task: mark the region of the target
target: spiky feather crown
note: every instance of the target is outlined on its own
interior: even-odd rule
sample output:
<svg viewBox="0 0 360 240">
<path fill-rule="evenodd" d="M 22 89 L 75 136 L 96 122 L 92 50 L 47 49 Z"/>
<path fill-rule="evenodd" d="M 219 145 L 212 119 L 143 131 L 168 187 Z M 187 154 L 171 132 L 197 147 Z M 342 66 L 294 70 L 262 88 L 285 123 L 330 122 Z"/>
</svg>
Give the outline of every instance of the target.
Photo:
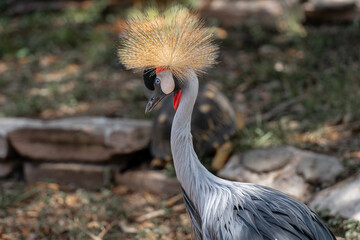
<svg viewBox="0 0 360 240">
<path fill-rule="evenodd" d="M 207 28 L 204 27 L 204 23 L 194 14 L 189 13 L 187 9 L 180 7 L 174 7 L 160 14 L 155 8 L 151 8 L 141 14 L 128 20 L 125 30 L 125 35 L 121 43 L 118 53 L 121 62 L 129 69 L 141 70 L 148 69 L 153 69 L 157 67 L 164 67 L 170 70 L 179 80 L 189 75 L 189 69 L 193 69 L 197 74 L 203 73 L 205 68 L 209 67 L 215 63 L 218 47 L 213 44 L 212 32 Z"/>
</svg>

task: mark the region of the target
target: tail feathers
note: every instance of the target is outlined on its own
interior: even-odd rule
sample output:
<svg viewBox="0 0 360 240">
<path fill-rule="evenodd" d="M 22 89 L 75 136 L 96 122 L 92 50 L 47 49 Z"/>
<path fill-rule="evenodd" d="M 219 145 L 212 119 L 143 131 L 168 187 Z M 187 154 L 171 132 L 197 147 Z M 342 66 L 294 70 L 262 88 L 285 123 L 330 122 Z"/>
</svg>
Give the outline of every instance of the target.
<svg viewBox="0 0 360 240">
<path fill-rule="evenodd" d="M 181 188 L 185 205 L 187 211 L 190 216 L 191 224 L 191 234 L 195 233 L 196 240 L 203 240 L 202 221 L 200 216 L 194 205 L 185 191 L 181 186 Z"/>
</svg>

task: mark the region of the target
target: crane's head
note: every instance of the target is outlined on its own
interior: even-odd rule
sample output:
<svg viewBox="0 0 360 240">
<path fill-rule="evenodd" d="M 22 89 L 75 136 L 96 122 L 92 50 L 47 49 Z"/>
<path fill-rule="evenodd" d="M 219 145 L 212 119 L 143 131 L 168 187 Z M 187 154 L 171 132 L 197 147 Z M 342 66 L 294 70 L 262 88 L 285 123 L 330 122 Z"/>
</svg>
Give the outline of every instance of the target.
<svg viewBox="0 0 360 240">
<path fill-rule="evenodd" d="M 146 107 L 145 112 L 146 113 L 150 112 L 164 97 L 174 92 L 174 98 L 173 105 L 175 110 L 177 109 L 181 99 L 181 90 L 180 86 L 181 84 L 179 80 L 174 77 L 170 70 L 166 68 L 162 67 L 156 67 L 155 74 L 150 70 L 144 70 L 144 80 L 145 86 L 149 89 L 154 91 L 154 93 L 150 99 Z"/>
<path fill-rule="evenodd" d="M 174 108 L 176 109 L 179 104 L 181 96 L 181 85 L 185 79 L 189 79 L 194 71 L 197 74 L 203 73 L 205 68 L 209 67 L 215 63 L 218 47 L 213 44 L 213 32 L 208 28 L 204 27 L 204 23 L 196 14 L 192 13 L 187 9 L 179 6 L 175 6 L 161 13 L 157 9 L 151 8 L 144 12 L 129 19 L 124 27 L 123 38 L 118 53 L 119 58 L 126 68 L 144 71 L 144 75 L 145 85 L 150 89 L 155 91 L 155 93 L 147 105 L 146 112 L 151 111 L 155 106 L 159 102 L 167 95 L 174 92 Z"/>
</svg>

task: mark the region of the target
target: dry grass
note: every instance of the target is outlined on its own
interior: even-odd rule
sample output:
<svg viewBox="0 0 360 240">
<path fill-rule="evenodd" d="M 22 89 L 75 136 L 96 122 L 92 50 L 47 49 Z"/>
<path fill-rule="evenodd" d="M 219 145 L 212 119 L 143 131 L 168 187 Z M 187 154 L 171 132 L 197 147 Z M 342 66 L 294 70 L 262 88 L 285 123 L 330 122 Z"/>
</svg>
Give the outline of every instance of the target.
<svg viewBox="0 0 360 240">
<path fill-rule="evenodd" d="M 165 240 L 176 239 L 189 239 L 189 221 L 182 202 L 182 198 L 170 199 L 169 205 L 169 198 L 163 198 L 147 193 L 139 193 L 129 192 L 126 188 L 121 186 L 96 192 L 91 192 L 79 189 L 74 192 L 62 191 L 57 184 L 43 183 L 32 185 L 25 185 L 20 182 L 2 182 L 0 204 L 0 239 L 90 239 L 94 240 L 109 239 L 161 239 Z"/>
<path fill-rule="evenodd" d="M 341 178 L 346 178 L 360 167 L 359 141 L 360 135 L 359 119 L 360 77 L 359 58 L 360 40 L 359 24 L 355 22 L 347 25 L 337 25 L 305 26 L 306 37 L 268 31 L 256 26 L 250 28 L 220 29 L 227 37 L 217 41 L 221 47 L 219 64 L 200 80 L 220 82 L 224 92 L 244 118 L 245 126 L 234 141 L 238 151 L 256 147 L 290 144 L 310 150 L 337 156 L 347 169 Z M 143 112 L 147 99 L 140 76 L 124 71 L 117 60 L 118 34 L 122 31 L 124 10 L 105 11 L 106 5 L 103 1 L 96 1 L 86 9 L 71 8 L 58 12 L 39 12 L 14 16 L 0 15 L 0 116 L 51 118 L 78 115 L 103 115 L 115 117 L 144 118 Z M 132 193 L 120 188 L 104 189 L 98 193 L 81 190 L 74 192 L 64 192 L 55 184 L 39 184 L 27 186 L 20 182 L 2 182 L 0 198 L 0 239 L 189 239 L 189 220 L 186 213 L 165 205 L 167 200 L 150 194 Z M 344 236 L 358 231 L 358 225 L 335 217 L 328 219 L 329 224 Z M 137 218 L 161 209 L 161 216 L 138 222 Z"/>
</svg>

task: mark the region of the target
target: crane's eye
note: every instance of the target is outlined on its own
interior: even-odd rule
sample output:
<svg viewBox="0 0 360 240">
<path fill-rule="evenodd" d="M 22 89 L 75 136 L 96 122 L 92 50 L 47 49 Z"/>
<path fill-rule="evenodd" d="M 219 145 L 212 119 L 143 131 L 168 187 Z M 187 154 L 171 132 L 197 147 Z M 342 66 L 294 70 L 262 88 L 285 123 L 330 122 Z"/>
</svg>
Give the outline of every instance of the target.
<svg viewBox="0 0 360 240">
<path fill-rule="evenodd" d="M 155 84 L 159 85 L 160 83 L 160 79 L 158 78 L 155 79 Z"/>
</svg>

